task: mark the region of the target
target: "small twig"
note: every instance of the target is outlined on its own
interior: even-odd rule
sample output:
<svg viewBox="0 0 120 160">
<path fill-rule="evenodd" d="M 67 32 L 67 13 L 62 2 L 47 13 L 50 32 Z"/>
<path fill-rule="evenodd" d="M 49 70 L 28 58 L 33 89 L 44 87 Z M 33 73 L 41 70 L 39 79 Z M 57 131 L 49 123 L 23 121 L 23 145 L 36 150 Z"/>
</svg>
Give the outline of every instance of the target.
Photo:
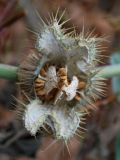
<svg viewBox="0 0 120 160">
<path fill-rule="evenodd" d="M 108 17 L 107 18 L 108 22 L 110 23 L 113 28 L 117 31 L 120 31 L 120 16 L 116 17 L 112 16 L 114 17 L 110 16 Z"/>
<path fill-rule="evenodd" d="M 35 12 L 35 9 L 33 4 L 31 0 L 19 0 L 19 4 L 21 7 L 21 9 L 22 7 L 26 15 L 26 17 L 25 15 L 29 28 L 32 28 L 34 30 L 38 29 L 37 26 L 38 28 L 38 24 L 40 24 L 40 21 Z"/>
<path fill-rule="evenodd" d="M 116 100 L 116 96 L 114 95 L 109 96 L 108 98 L 101 100 L 103 101 L 100 100 L 95 103 L 95 106 L 99 107 L 98 108 L 103 105 L 104 105 L 104 106 L 109 104 L 115 101 Z"/>
<path fill-rule="evenodd" d="M 15 135 L 11 138 L 3 145 L 1 146 L 0 144 L 0 148 L 4 148 L 8 147 L 13 143 L 23 136 L 24 135 L 28 134 L 27 133 L 27 131 L 23 129 L 24 130 L 22 130 L 17 133 L 15 134 L 17 135 Z"/>
<path fill-rule="evenodd" d="M 10 14 L 17 2 L 16 0 L 11 0 L 11 2 L 8 2 L 7 5 L 0 18 L 0 22 L 1 24 L 3 20 L 7 18 L 5 17 L 8 17 L 9 13 Z"/>
<path fill-rule="evenodd" d="M 11 17 L 11 18 L 6 21 L 2 23 L 1 22 L 0 29 L 0 30 L 4 28 L 9 26 L 21 18 L 24 17 L 25 13 L 24 15 L 24 12 L 19 12 L 17 13 Z"/>
<path fill-rule="evenodd" d="M 25 13 L 24 15 L 24 12 L 19 12 L 17 13 L 11 17 L 9 17 L 11 18 L 1 24 L 0 26 L 0 30 L 4 28 L 9 26 L 21 18 L 24 17 Z"/>
<path fill-rule="evenodd" d="M 23 131 L 18 132 L 15 136 L 10 139 L 5 143 L 4 147 L 8 147 L 13 143 L 19 139 L 21 137 L 27 133 L 26 130 L 21 130 Z"/>
</svg>

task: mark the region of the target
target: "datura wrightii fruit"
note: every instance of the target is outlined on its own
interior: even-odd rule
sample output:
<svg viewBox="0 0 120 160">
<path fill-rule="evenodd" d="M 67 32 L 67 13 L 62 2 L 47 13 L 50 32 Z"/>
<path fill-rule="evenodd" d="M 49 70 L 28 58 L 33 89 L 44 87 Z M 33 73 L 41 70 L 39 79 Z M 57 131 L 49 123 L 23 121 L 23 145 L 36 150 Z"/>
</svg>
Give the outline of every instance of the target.
<svg viewBox="0 0 120 160">
<path fill-rule="evenodd" d="M 100 53 L 101 51 L 101 43 L 104 39 L 94 36 L 90 33 L 85 35 L 84 26 L 80 34 L 76 34 L 76 31 L 69 32 L 69 29 L 64 28 L 64 25 L 68 20 L 62 22 L 64 15 L 64 11 L 58 19 L 58 10 L 55 16 L 51 16 L 47 23 L 39 16 L 40 26 L 38 31 L 34 32 L 35 36 L 35 49 L 30 51 L 30 53 L 24 61 L 20 65 L 18 71 L 18 78 L 20 86 L 21 93 L 23 96 L 23 100 L 20 104 L 19 110 L 21 113 L 23 121 L 25 127 L 32 135 L 36 135 L 39 131 L 44 134 L 49 135 L 58 140 L 62 140 L 67 141 L 75 135 L 79 135 L 77 131 L 81 129 L 83 120 L 85 115 L 87 111 L 87 107 L 95 108 L 94 103 L 97 99 L 104 95 L 105 86 L 104 79 L 98 75 L 97 66 L 102 56 Z"/>
</svg>

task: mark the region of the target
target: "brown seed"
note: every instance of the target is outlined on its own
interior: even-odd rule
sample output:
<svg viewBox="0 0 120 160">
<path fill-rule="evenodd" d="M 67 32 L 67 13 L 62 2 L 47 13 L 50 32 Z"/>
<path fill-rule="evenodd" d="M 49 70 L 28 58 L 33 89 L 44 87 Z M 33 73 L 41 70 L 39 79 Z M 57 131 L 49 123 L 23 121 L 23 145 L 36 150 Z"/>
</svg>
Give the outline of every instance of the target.
<svg viewBox="0 0 120 160">
<path fill-rule="evenodd" d="M 82 89 L 85 88 L 86 84 L 86 82 L 82 82 L 84 81 L 80 82 L 79 81 L 78 88 L 78 89 Z"/>
<path fill-rule="evenodd" d="M 36 87 L 38 88 L 35 87 L 36 92 L 37 92 L 44 89 L 44 86 L 40 86 L 42 87 Z"/>
<path fill-rule="evenodd" d="M 76 94 L 75 99 L 79 101 L 80 101 L 81 98 L 80 95 Z"/>
<path fill-rule="evenodd" d="M 46 77 L 46 72 L 44 68 L 42 68 L 40 72 L 41 76 Z"/>
<path fill-rule="evenodd" d="M 65 68 L 60 68 L 58 72 L 58 75 L 61 76 L 67 76 L 67 73 Z"/>
<path fill-rule="evenodd" d="M 37 93 L 38 96 L 42 96 L 45 95 L 45 90 L 43 89 L 44 90 L 39 90 Z"/>
<path fill-rule="evenodd" d="M 45 83 L 45 81 L 40 79 L 41 78 L 37 78 L 35 81 L 35 83 Z"/>
<path fill-rule="evenodd" d="M 60 79 L 63 80 L 67 80 L 67 76 L 61 76 Z"/>
<path fill-rule="evenodd" d="M 35 83 L 35 87 L 37 88 L 38 87 L 44 86 L 44 83 Z"/>
</svg>

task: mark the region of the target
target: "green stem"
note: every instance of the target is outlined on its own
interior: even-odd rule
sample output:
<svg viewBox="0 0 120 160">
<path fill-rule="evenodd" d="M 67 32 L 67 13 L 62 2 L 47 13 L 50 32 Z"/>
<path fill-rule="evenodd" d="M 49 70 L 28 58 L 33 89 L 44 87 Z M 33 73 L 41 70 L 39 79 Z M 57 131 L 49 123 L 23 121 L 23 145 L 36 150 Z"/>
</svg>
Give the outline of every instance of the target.
<svg viewBox="0 0 120 160">
<path fill-rule="evenodd" d="M 110 78 L 114 76 L 120 76 L 120 64 L 115 64 L 117 65 L 111 65 L 103 67 L 100 67 L 100 72 L 97 74 L 105 78 Z"/>
<path fill-rule="evenodd" d="M 17 67 L 9 65 L 1 64 L 0 65 L 0 78 L 2 78 L 10 80 L 16 80 L 17 78 Z M 118 65 L 113 65 L 102 67 L 98 67 L 98 71 L 99 70 L 101 71 L 97 74 L 105 78 L 110 78 L 114 76 L 120 76 L 120 64 L 116 64 Z"/>
<path fill-rule="evenodd" d="M 2 78 L 10 80 L 16 80 L 17 78 L 17 67 L 9 65 L 1 64 L 0 65 L 0 78 Z"/>
</svg>

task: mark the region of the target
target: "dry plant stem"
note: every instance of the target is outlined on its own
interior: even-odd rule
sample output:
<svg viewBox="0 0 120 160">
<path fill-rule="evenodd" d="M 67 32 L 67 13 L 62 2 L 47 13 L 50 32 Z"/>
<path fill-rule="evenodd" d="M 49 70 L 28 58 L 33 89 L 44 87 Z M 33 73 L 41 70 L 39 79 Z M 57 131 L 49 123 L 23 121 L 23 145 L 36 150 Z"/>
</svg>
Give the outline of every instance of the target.
<svg viewBox="0 0 120 160">
<path fill-rule="evenodd" d="M 2 30 L 2 29 L 11 25 L 15 22 L 21 18 L 23 18 L 25 14 L 23 13 L 25 12 L 19 12 L 17 13 L 11 17 L 10 16 L 10 20 L 9 18 L 8 20 L 3 22 L 3 23 L 0 24 L 0 30 Z"/>
<path fill-rule="evenodd" d="M 39 20 L 35 13 L 35 9 L 33 4 L 31 0 L 25 0 L 27 1 L 23 0 L 21 0 L 18 2 L 21 7 L 22 7 L 24 11 L 26 16 L 25 15 L 29 28 L 32 28 L 33 31 L 33 29 L 36 30 L 36 25 L 34 24 L 38 24 Z"/>
<path fill-rule="evenodd" d="M 16 80 L 17 78 L 17 67 L 9 65 L 1 64 L 0 65 L 0 78 L 2 78 L 10 80 Z M 101 71 L 97 74 L 105 78 L 110 78 L 114 76 L 120 76 L 120 64 L 116 64 L 118 65 L 114 65 L 102 67 L 99 67 L 97 68 Z"/>
<path fill-rule="evenodd" d="M 120 16 L 116 17 L 112 16 L 114 17 L 111 16 L 107 17 L 108 22 L 112 25 L 111 26 L 117 31 L 120 31 L 120 17 L 118 17 Z"/>
</svg>

